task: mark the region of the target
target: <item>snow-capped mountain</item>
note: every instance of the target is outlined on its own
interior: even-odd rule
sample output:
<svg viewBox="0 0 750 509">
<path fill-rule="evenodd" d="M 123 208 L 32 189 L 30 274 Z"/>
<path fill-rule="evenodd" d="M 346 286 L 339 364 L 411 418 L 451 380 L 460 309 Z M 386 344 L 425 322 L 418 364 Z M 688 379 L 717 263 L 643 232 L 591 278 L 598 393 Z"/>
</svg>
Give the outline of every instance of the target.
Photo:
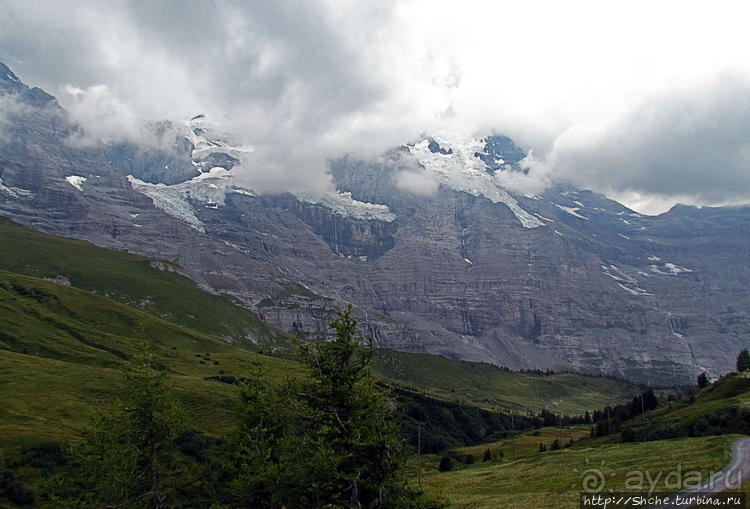
<svg viewBox="0 0 750 509">
<path fill-rule="evenodd" d="M 0 145 L 0 214 L 47 231 L 85 239 L 103 246 L 176 261 L 203 288 L 231 295 L 273 325 L 323 336 L 332 308 L 352 302 L 365 331 L 382 347 L 433 353 L 513 367 L 563 368 L 610 372 L 653 382 L 691 381 L 699 370 L 717 374 L 732 368 L 735 356 L 750 338 L 750 209 L 701 209 L 679 206 L 659 217 L 646 217 L 593 192 L 558 185 L 534 197 L 512 192 L 502 186 L 502 172 L 522 172 L 523 151 L 504 136 L 464 137 L 434 134 L 406 142 L 374 162 L 345 157 L 330 163 L 337 190 L 324 194 L 259 195 L 239 178 L 244 165 L 253 164 L 252 148 L 234 141 L 215 123 L 201 114 L 183 123 L 164 122 L 149 126 L 151 143 L 106 144 L 85 148 L 68 143 L 78 130 L 52 96 L 23 84 L 6 66 L 0 66 L 0 97 L 24 107 L 4 112 Z M 401 184 L 405 166 L 435 189 L 424 194 Z"/>
<path fill-rule="evenodd" d="M 225 206 L 227 194 L 232 193 L 256 197 L 255 191 L 245 185 L 232 169 L 243 165 L 251 167 L 255 163 L 251 157 L 254 147 L 232 143 L 230 135 L 220 133 L 218 124 L 199 114 L 184 122 L 183 130 L 166 122 L 151 127 L 159 137 L 163 139 L 165 130 L 169 131 L 167 138 L 177 140 L 172 146 L 160 151 L 173 155 L 157 157 L 160 162 L 156 164 L 152 159 L 141 157 L 141 167 L 136 167 L 132 162 L 140 148 L 132 147 L 126 151 L 128 158 L 114 157 L 114 151 L 110 150 L 110 163 L 129 173 L 127 177 L 133 189 L 151 198 L 154 206 L 205 234 L 204 225 L 196 214 L 195 207 L 217 209 Z M 295 193 L 295 197 L 301 202 L 321 205 L 341 215 L 366 220 L 371 219 L 389 222 L 396 219 L 387 206 L 354 200 L 348 192 L 332 191 L 326 194 L 303 192 Z M 174 173 L 169 173 L 170 162 L 175 165 L 175 160 L 185 163 L 186 157 L 195 169 L 181 173 L 182 178 L 177 178 Z M 163 166 L 164 173 L 154 172 L 154 165 Z M 143 180 L 135 175 L 139 175 L 148 180 Z"/>
</svg>

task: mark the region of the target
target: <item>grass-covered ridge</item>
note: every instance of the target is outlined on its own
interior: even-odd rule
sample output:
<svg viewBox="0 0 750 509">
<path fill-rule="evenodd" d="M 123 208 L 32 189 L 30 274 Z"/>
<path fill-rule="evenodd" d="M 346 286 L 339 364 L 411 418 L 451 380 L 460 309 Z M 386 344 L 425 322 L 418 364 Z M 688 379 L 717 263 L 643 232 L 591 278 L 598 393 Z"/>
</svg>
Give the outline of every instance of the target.
<svg viewBox="0 0 750 509">
<path fill-rule="evenodd" d="M 515 372 L 484 363 L 468 362 L 457 362 L 437 355 L 414 354 L 383 350 L 376 355 L 376 368 L 388 379 L 398 384 L 440 399 L 473 404 L 490 409 L 507 412 L 538 412 L 545 409 L 558 413 L 574 415 L 600 408 L 617 401 L 626 401 L 641 390 L 639 386 L 626 381 L 604 376 L 588 376 L 572 373 L 540 374 Z"/>
<path fill-rule="evenodd" d="M 177 324 L 202 332 L 237 342 L 275 342 L 278 334 L 264 325 L 255 314 L 234 304 L 227 298 L 207 293 L 196 286 L 194 282 L 178 273 L 179 268 L 169 262 L 149 260 L 145 257 L 103 249 L 82 241 L 57 237 L 26 228 L 0 216 L 0 270 L 54 281 L 116 300 Z"/>
<path fill-rule="evenodd" d="M 671 438 L 716 435 L 728 433 L 750 433 L 750 372 L 745 371 L 741 373 L 730 373 L 694 394 L 676 401 L 663 404 L 655 410 L 626 423 L 622 427 L 622 440 L 627 442 L 660 440 Z"/>
<path fill-rule="evenodd" d="M 229 423 L 236 394 L 233 386 L 205 379 L 222 375 L 237 376 L 263 369 L 271 377 L 281 377 L 297 372 L 298 366 L 292 361 L 258 354 L 246 348 L 233 345 L 220 338 L 177 325 L 140 310 L 89 292 L 39 279 L 0 271 L 0 380 L 0 448 L 52 439 L 69 441 L 75 440 L 78 432 L 90 423 L 91 412 L 95 405 L 109 405 L 128 388 L 118 384 L 120 367 L 147 340 L 159 362 L 169 373 L 175 391 L 190 415 L 189 425 L 210 433 L 223 431 Z"/>
</svg>

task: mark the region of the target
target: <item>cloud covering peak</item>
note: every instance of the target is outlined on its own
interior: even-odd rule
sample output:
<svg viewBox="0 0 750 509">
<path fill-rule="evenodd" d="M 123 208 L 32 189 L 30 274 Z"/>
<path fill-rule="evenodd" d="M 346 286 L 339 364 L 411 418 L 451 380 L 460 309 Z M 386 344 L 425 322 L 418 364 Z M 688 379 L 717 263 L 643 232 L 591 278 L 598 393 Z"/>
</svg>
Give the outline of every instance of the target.
<svg viewBox="0 0 750 509">
<path fill-rule="evenodd" d="M 741 2 L 729 2 L 715 10 L 697 2 L 465 2 L 461 4 L 421 0 L 273 2 L 229 0 L 138 2 L 0 0 L 0 57 L 26 82 L 53 92 L 94 137 L 138 137 L 138 121 L 181 120 L 203 112 L 255 149 L 242 175 L 259 191 L 332 189 L 327 160 L 348 153 L 374 155 L 431 131 L 484 135 L 503 132 L 531 151 L 529 176 L 508 184 L 519 187 L 535 187 L 563 179 L 651 208 L 678 200 L 709 204 L 750 202 L 748 95 L 750 85 L 749 34 L 744 25 L 748 8 Z M 413 175 L 407 175 L 402 185 L 416 189 Z"/>
</svg>

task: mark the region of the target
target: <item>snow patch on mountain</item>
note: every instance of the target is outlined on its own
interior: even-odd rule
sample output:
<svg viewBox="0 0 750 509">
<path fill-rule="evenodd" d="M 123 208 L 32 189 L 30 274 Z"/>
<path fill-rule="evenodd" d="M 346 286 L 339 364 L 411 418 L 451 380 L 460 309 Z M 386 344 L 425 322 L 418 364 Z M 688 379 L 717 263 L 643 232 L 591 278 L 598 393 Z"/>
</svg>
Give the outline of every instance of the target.
<svg viewBox="0 0 750 509">
<path fill-rule="evenodd" d="M 350 192 L 337 192 L 326 195 L 320 195 L 308 193 L 295 193 L 295 197 L 300 201 L 308 203 L 322 205 L 342 215 L 359 219 L 368 220 L 378 220 L 387 222 L 391 222 L 395 220 L 397 216 L 391 212 L 388 206 L 380 204 L 374 204 L 353 199 Z"/>
<path fill-rule="evenodd" d="M 536 213 L 534 213 L 535 216 L 544 221 L 550 222 L 554 222 L 555 221 L 551 219 L 541 215 L 542 214 Z"/>
<path fill-rule="evenodd" d="M 8 194 L 13 197 L 18 197 L 18 195 L 11 189 L 6 186 L 5 185 L 3 180 L 0 176 L 0 191 L 4 192 Z"/>
<path fill-rule="evenodd" d="M 678 275 L 682 273 L 689 273 L 694 271 L 687 268 L 681 267 L 673 263 L 666 262 L 660 266 L 653 264 L 649 267 L 651 271 L 657 274 L 664 275 L 670 275 L 674 276 Z"/>
<path fill-rule="evenodd" d="M 247 196 L 254 197 L 257 195 L 253 192 L 246 189 L 235 187 L 233 186 L 230 190 L 230 192 Z"/>
<path fill-rule="evenodd" d="M 130 175 L 128 177 L 133 189 L 149 197 L 157 208 L 189 225 L 199 231 L 205 232 L 205 225 L 196 214 L 195 204 L 202 204 L 205 209 L 217 209 L 224 206 L 227 193 L 234 193 L 254 197 L 255 193 L 239 186 L 232 172 L 220 167 L 213 167 L 209 172 L 203 173 L 185 182 L 172 185 L 146 183 Z M 351 193 L 345 192 L 337 192 L 327 195 L 318 195 L 299 193 L 295 195 L 300 201 L 324 206 L 342 215 L 359 219 L 392 222 L 397 218 L 387 206 L 359 201 L 352 198 Z"/>
<path fill-rule="evenodd" d="M 611 264 L 609 265 L 601 265 L 602 273 L 611 278 L 623 289 L 634 295 L 652 295 L 644 289 L 639 287 L 636 279 L 622 271 L 616 266 Z"/>
<path fill-rule="evenodd" d="M 72 175 L 70 176 L 66 176 L 65 179 L 67 182 L 77 189 L 82 192 L 83 190 L 82 185 L 86 182 L 87 178 L 82 176 Z"/>
<path fill-rule="evenodd" d="M 555 205 L 556 207 L 568 213 L 569 214 L 581 219 L 588 220 L 590 219 L 577 213 L 581 209 L 577 207 L 568 207 L 556 204 Z"/>
<path fill-rule="evenodd" d="M 7 187 L 4 183 L 3 179 L 0 177 L 0 191 L 9 195 L 14 198 L 30 198 L 34 196 L 32 192 L 28 190 L 22 188 L 14 187 Z"/>
<path fill-rule="evenodd" d="M 477 197 L 482 196 L 495 203 L 503 203 L 509 208 L 520 222 L 524 228 L 536 228 L 545 224 L 521 207 L 515 199 L 501 186 L 493 175 L 487 172 L 485 163 L 475 155 L 484 153 L 485 145 L 482 139 L 456 136 L 440 136 L 438 141 L 444 152 L 430 150 L 430 139 L 426 139 L 413 145 L 406 146 L 409 151 L 417 160 L 420 164 L 437 176 L 440 183 L 450 188 L 470 194 Z"/>
<path fill-rule="evenodd" d="M 220 126 L 203 115 L 197 115 L 184 123 L 188 130 L 187 139 L 195 146 L 192 155 L 193 164 L 202 173 L 189 181 L 172 186 L 167 190 L 163 188 L 158 190 L 150 189 L 152 193 L 170 193 L 175 201 L 182 195 L 184 202 L 188 195 L 193 200 L 203 202 L 205 207 L 215 209 L 224 205 L 226 193 L 234 193 L 254 197 L 256 193 L 243 187 L 230 171 L 221 167 L 215 167 L 206 173 L 205 168 L 208 162 L 222 160 L 220 155 L 217 159 L 217 154 L 227 156 L 230 164 L 240 163 L 248 167 L 253 162 L 247 156 L 256 150 L 252 146 L 242 145 L 234 141 L 230 135 L 222 132 Z M 359 201 L 352 198 L 351 193 L 338 191 L 328 194 L 298 193 L 294 195 L 301 201 L 324 206 L 342 215 L 367 220 L 371 219 L 391 222 L 397 218 L 387 206 Z M 189 206 L 189 202 L 181 206 L 183 213 Z"/>
</svg>

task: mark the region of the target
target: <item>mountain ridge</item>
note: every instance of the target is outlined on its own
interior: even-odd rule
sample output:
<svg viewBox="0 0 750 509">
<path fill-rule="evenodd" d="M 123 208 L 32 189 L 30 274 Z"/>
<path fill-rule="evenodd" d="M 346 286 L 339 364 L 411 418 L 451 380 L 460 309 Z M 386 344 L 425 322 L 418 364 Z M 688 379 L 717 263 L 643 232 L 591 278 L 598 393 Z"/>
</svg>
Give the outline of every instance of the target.
<svg viewBox="0 0 750 509">
<path fill-rule="evenodd" d="M 9 127 L 14 143 L 0 141 L 0 205 L 2 214 L 44 230 L 84 239 L 99 245 L 168 259 L 182 267 L 201 287 L 232 296 L 273 326 L 325 337 L 332 308 L 352 302 L 365 329 L 380 346 L 411 352 L 426 352 L 515 368 L 585 369 L 619 374 L 645 381 L 691 381 L 700 370 L 718 374 L 729 369 L 750 333 L 750 305 L 747 233 L 750 228 L 750 210 L 745 208 L 683 213 L 681 208 L 656 217 L 643 216 L 599 194 L 564 186 L 551 187 L 534 197 L 506 191 L 480 159 L 481 139 L 465 139 L 462 146 L 432 137 L 445 153 L 430 151 L 430 139 L 395 149 L 373 163 L 348 156 L 330 163 L 338 191 L 329 197 L 306 198 L 290 194 L 258 195 L 232 179 L 253 154 L 237 168 L 206 169 L 233 147 L 195 154 L 197 142 L 182 147 L 192 153 L 179 155 L 198 175 L 177 183 L 139 184 L 128 176 L 133 167 L 115 162 L 103 147 L 75 148 L 65 141 L 77 128 L 65 116 L 28 103 L 32 113 L 11 117 Z M 417 194 L 400 186 L 398 176 L 407 171 L 434 183 L 434 192 Z M 161 171 L 147 160 L 167 160 L 152 152 L 142 165 L 156 183 Z M 347 211 L 386 206 L 389 215 L 359 216 Z"/>
</svg>

